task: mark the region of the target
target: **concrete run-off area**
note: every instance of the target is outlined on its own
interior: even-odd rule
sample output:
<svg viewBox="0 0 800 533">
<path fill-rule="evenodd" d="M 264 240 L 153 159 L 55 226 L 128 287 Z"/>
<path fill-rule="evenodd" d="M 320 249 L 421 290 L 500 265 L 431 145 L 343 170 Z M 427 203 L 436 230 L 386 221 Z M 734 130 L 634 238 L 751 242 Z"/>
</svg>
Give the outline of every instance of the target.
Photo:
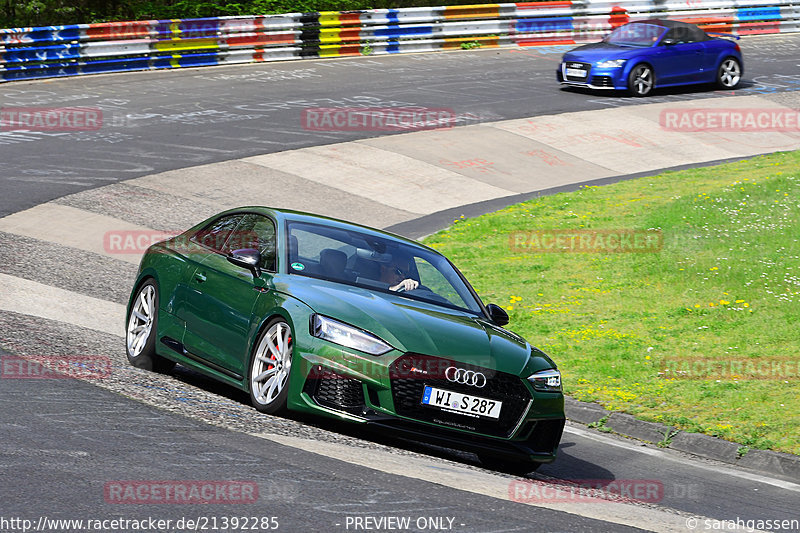
<svg viewBox="0 0 800 533">
<path fill-rule="evenodd" d="M 532 196 L 593 183 L 604 183 L 631 176 L 778 151 L 800 149 L 800 131 L 791 125 L 791 113 L 800 107 L 800 96 L 797 92 L 766 96 L 738 96 L 567 113 L 424 131 L 277 152 L 158 173 L 68 195 L 0 219 L 0 244 L 16 253 L 0 259 L 0 312 L 67 325 L 110 337 L 122 337 L 126 298 L 141 254 L 152 241 L 184 229 L 221 210 L 244 205 L 263 205 L 304 210 L 398 231 L 415 238 L 443 228 L 459 215 L 489 211 Z M 752 450 L 740 459 L 735 444 L 699 435 L 673 434 L 673 449 L 795 480 L 800 479 L 800 464 L 794 456 Z M 608 416 L 606 429 L 645 442 L 656 443 L 673 430 L 570 400 L 566 412 L 573 421 L 589 424 Z M 757 130 L 730 131 L 729 122 L 735 114 L 755 125 Z M 127 385 L 108 379 L 98 385 L 124 390 Z M 55 286 L 52 272 L 62 272 Z"/>
</svg>

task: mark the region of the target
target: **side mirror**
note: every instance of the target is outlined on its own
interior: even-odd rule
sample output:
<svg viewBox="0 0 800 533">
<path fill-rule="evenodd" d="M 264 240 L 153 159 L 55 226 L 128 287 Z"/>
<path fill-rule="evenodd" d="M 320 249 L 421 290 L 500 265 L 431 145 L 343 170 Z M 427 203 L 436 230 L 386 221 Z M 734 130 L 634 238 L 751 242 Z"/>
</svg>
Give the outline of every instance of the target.
<svg viewBox="0 0 800 533">
<path fill-rule="evenodd" d="M 492 322 L 498 326 L 503 326 L 509 324 L 509 317 L 505 310 L 504 310 L 499 306 L 495 304 L 488 304 L 486 307 L 490 318 Z"/>
<path fill-rule="evenodd" d="M 673 39 L 663 39 L 661 42 L 662 45 L 667 46 L 672 46 L 678 43 L 677 42 L 677 41 Z"/>
<path fill-rule="evenodd" d="M 261 275 L 261 270 L 259 266 L 261 262 L 261 253 L 256 249 L 245 248 L 247 249 L 241 249 L 233 250 L 227 258 L 229 262 L 235 265 L 250 270 L 256 278 Z"/>
</svg>

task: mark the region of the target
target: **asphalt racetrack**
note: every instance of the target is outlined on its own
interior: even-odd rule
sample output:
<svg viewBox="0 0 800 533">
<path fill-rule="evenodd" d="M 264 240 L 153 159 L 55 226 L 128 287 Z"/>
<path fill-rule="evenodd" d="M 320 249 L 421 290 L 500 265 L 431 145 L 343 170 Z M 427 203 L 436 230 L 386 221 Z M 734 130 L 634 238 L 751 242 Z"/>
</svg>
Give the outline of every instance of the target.
<svg viewBox="0 0 800 533">
<path fill-rule="evenodd" d="M 251 195 L 249 189 L 225 190 L 235 176 L 185 168 L 219 163 L 234 172 L 239 160 L 287 151 L 380 136 L 383 132 L 316 132 L 303 127 L 302 111 L 310 107 L 413 106 L 452 109 L 460 126 L 645 104 L 677 104 L 733 96 L 702 87 L 659 92 L 644 100 L 558 88 L 553 69 L 564 47 L 497 50 L 297 62 L 88 77 L 0 85 L 0 107 L 89 107 L 102 109 L 103 128 L 82 132 L 0 132 L 0 218 L 0 260 L 0 355 L 90 355 L 110 358 L 114 370 L 104 380 L 0 379 L 0 532 L 16 531 L 24 518 L 44 531 L 90 531 L 87 526 L 48 524 L 52 519 L 156 519 L 173 521 L 143 531 L 210 530 L 231 517 L 259 517 L 260 531 L 634 531 L 735 531 L 720 521 L 797 520 L 800 486 L 796 482 L 592 431 L 579 424 L 568 424 L 556 462 L 542 467 L 526 481 L 484 469 L 472 454 L 411 442 L 314 419 L 277 418 L 256 413 L 246 396 L 180 367 L 169 376 L 135 370 L 125 362 L 122 311 L 135 273 L 137 258 L 103 253 L 102 245 L 85 243 L 108 227 L 168 229 L 187 226 L 237 193 L 242 206 Z M 800 87 L 800 36 L 744 38 L 745 79 L 735 96 L 766 96 L 777 102 L 793 98 Z M 207 506 L 194 503 L 119 503 L 108 490 L 132 479 L 171 482 L 237 480 L 257 485 L 256 501 L 228 500 Z M 418 216 L 405 204 L 387 204 L 385 212 L 352 196 L 339 198 L 322 185 L 292 190 L 312 210 L 335 213 L 344 218 L 374 209 L 378 226 L 411 222 Z M 648 503 L 597 499 L 563 501 L 543 496 L 542 488 L 599 479 L 659 487 Z M 175 526 L 181 520 L 196 520 L 192 527 Z"/>
<path fill-rule="evenodd" d="M 279 63 L 72 78 L 0 85 L 0 104 L 4 107 L 89 107 L 103 110 L 103 127 L 96 131 L 70 133 L 48 132 L 0 132 L 0 186 L 5 193 L 0 198 L 0 217 L 76 191 L 163 171 L 324 144 L 385 135 L 381 132 L 314 132 L 302 127 L 302 110 L 309 107 L 376 107 L 417 106 L 453 110 L 460 125 L 642 104 L 643 100 L 560 88 L 554 80 L 555 67 L 566 47 L 550 47 L 480 50 L 470 53 L 457 52 Z M 791 35 L 753 37 L 741 41 L 745 63 L 745 78 L 735 95 L 766 95 L 800 89 L 800 38 Z M 730 96 L 723 92 L 694 87 L 656 92 L 646 103 L 677 102 Z"/>
</svg>

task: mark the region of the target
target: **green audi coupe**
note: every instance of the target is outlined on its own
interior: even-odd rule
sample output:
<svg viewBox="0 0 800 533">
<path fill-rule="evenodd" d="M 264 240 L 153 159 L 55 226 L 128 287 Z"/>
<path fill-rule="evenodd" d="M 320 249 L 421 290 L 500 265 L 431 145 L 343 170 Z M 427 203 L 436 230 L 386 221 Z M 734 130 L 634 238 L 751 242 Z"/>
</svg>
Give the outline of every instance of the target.
<svg viewBox="0 0 800 533">
<path fill-rule="evenodd" d="M 132 366 L 167 373 L 177 363 L 249 393 L 253 406 L 263 413 L 280 414 L 289 409 L 389 429 L 402 436 L 475 452 L 484 464 L 526 472 L 555 459 L 565 420 L 560 371 L 547 355 L 505 328 L 509 316 L 495 304 L 484 305 L 466 279 L 447 258 L 431 248 L 387 232 L 311 214 L 261 207 L 245 207 L 223 212 L 170 239 L 154 244 L 144 254 L 127 309 L 126 347 Z"/>
</svg>

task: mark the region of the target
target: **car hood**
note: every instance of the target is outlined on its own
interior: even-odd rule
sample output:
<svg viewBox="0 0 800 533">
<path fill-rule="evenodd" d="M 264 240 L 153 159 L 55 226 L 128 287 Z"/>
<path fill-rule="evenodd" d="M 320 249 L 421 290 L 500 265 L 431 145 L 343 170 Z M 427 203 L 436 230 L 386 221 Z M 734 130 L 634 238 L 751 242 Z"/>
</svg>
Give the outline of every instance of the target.
<svg viewBox="0 0 800 533">
<path fill-rule="evenodd" d="M 645 48 L 616 45 L 602 42 L 583 45 L 564 54 L 562 61 L 570 61 L 596 63 L 597 62 L 612 59 L 629 59 L 638 55 L 650 48 Z"/>
<path fill-rule="evenodd" d="M 518 335 L 496 326 L 484 318 L 392 294 L 377 292 L 357 287 L 300 276 L 292 275 L 285 288 L 288 293 L 302 301 L 317 313 L 328 316 L 373 333 L 400 351 L 442 357 L 465 363 L 496 369 L 503 372 L 524 376 L 540 370 L 556 367 L 553 361 Z"/>
</svg>

